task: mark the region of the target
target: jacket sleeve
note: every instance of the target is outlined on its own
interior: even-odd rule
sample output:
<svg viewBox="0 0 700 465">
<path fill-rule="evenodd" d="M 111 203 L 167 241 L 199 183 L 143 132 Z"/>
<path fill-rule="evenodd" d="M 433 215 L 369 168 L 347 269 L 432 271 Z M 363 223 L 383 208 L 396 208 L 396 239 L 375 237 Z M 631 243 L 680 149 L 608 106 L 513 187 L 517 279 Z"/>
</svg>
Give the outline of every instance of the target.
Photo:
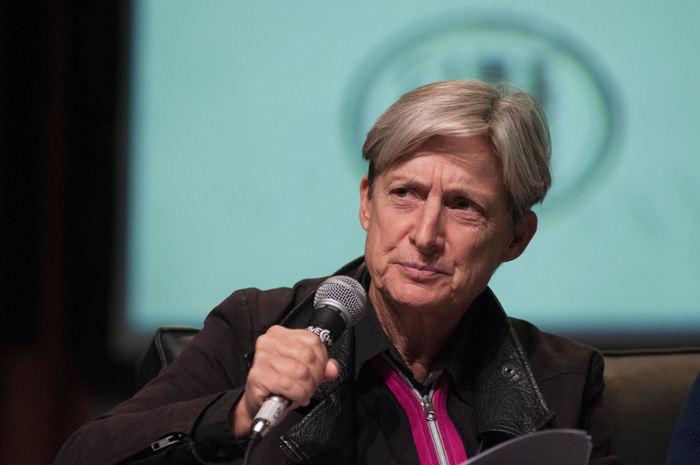
<svg viewBox="0 0 700 465">
<path fill-rule="evenodd" d="M 611 431 L 606 411 L 603 404 L 604 382 L 604 361 L 602 356 L 598 351 L 593 351 L 587 381 L 584 390 L 581 417 L 581 428 L 589 431 L 593 440 L 590 465 L 617 465 L 618 461 L 611 451 Z"/>
<path fill-rule="evenodd" d="M 514 325 L 522 342 L 545 398 L 556 417 L 548 427 L 559 428 L 573 428 L 587 431 L 592 438 L 591 465 L 614 465 L 618 463 L 611 450 L 611 430 L 607 413 L 604 404 L 604 360 L 600 352 L 591 347 L 573 342 L 564 338 L 540 331 L 530 324 L 521 320 L 514 320 Z"/>
<path fill-rule="evenodd" d="M 228 412 L 243 390 L 249 369 L 243 355 L 253 350 L 255 339 L 267 329 L 269 323 L 261 322 L 250 310 L 249 300 L 257 301 L 256 292 L 237 291 L 211 312 L 205 321 L 203 328 L 173 364 L 163 369 L 159 375 L 130 399 L 118 405 L 107 414 L 93 420 L 74 433 L 60 451 L 55 461 L 56 465 L 150 463 L 192 463 L 229 461 L 243 453 L 228 423 Z M 281 292 L 280 299 L 266 299 L 264 303 L 275 305 L 267 313 L 272 320 L 282 313 L 288 293 Z"/>
</svg>

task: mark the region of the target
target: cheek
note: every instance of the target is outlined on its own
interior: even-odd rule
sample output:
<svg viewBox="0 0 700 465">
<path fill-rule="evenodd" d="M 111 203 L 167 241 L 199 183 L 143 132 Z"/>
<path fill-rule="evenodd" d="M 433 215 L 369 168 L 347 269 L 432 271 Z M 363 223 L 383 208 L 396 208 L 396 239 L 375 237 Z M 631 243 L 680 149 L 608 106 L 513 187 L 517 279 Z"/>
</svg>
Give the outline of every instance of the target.
<svg viewBox="0 0 700 465">
<path fill-rule="evenodd" d="M 369 224 L 367 230 L 367 243 L 372 246 L 375 250 L 386 250 L 395 246 L 399 241 L 402 235 L 402 225 L 397 217 L 386 214 L 380 217 L 375 215 Z"/>
<path fill-rule="evenodd" d="M 377 223 L 372 222 L 367 229 L 365 244 L 365 258 L 367 265 L 372 275 L 375 272 L 381 257 L 381 234 L 377 227 Z"/>
<path fill-rule="evenodd" d="M 385 274 L 392 258 L 397 256 L 401 247 L 401 231 L 397 228 L 398 224 L 387 217 L 382 219 L 374 218 L 367 230 L 365 246 L 365 258 L 368 267 L 373 277 Z"/>
<path fill-rule="evenodd" d="M 491 270 L 493 273 L 500 262 L 500 258 L 503 248 L 501 242 L 501 238 L 494 237 L 494 235 L 485 234 L 480 231 L 475 234 L 468 237 L 463 237 L 454 242 L 458 245 L 455 250 L 455 260 L 459 263 L 458 267 L 466 273 L 476 273 Z"/>
</svg>

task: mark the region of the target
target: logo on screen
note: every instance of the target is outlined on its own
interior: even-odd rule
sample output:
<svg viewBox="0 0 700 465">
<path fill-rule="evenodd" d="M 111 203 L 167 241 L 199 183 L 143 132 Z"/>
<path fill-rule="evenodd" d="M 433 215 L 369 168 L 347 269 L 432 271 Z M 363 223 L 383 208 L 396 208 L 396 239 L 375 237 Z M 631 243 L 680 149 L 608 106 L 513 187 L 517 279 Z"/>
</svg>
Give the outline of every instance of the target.
<svg viewBox="0 0 700 465">
<path fill-rule="evenodd" d="M 360 156 L 365 135 L 380 115 L 405 92 L 431 82 L 454 79 L 476 79 L 491 82 L 503 81 L 511 83 L 533 95 L 543 107 L 548 119 L 552 140 L 552 162 L 553 184 L 544 205 L 537 207 L 540 214 L 563 214 L 604 178 L 603 174 L 612 168 L 611 162 L 614 145 L 620 134 L 620 110 L 610 76 L 601 63 L 571 34 L 548 25 L 539 18 L 508 18 L 500 13 L 491 15 L 475 14 L 454 14 L 412 27 L 385 43 L 367 58 L 352 81 L 343 110 L 347 118 L 344 122 L 350 163 L 359 174 L 366 174 L 367 166 Z"/>
</svg>

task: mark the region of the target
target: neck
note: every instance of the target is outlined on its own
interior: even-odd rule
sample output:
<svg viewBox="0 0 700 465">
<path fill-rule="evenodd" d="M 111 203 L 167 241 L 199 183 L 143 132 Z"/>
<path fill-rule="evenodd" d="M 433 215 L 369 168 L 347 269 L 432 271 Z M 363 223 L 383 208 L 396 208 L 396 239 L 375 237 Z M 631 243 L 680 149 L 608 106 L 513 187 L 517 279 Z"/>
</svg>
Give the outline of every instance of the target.
<svg viewBox="0 0 700 465">
<path fill-rule="evenodd" d="M 399 352 L 408 368 L 412 370 L 414 378 L 421 383 L 426 379 L 434 362 L 461 319 L 468 306 L 467 304 L 462 312 L 447 311 L 443 309 L 406 308 L 388 304 L 375 289 L 371 287 L 370 296 L 379 321 L 385 333 Z"/>
</svg>

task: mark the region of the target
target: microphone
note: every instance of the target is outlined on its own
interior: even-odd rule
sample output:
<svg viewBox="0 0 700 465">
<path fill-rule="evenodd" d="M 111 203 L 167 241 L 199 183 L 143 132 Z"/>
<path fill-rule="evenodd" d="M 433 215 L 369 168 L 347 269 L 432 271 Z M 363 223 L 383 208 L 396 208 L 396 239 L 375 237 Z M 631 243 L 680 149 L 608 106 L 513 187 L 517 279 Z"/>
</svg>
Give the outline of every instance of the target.
<svg viewBox="0 0 700 465">
<path fill-rule="evenodd" d="M 367 296 L 365 291 L 358 281 L 350 277 L 342 275 L 336 275 L 323 282 L 316 292 L 314 299 L 314 313 L 306 330 L 318 335 L 327 348 L 331 347 L 337 338 L 341 336 L 345 330 L 350 328 L 362 318 L 367 308 Z M 269 395 L 251 423 L 250 438 L 252 442 L 257 443 L 275 426 L 291 402 L 282 395 Z"/>
</svg>

